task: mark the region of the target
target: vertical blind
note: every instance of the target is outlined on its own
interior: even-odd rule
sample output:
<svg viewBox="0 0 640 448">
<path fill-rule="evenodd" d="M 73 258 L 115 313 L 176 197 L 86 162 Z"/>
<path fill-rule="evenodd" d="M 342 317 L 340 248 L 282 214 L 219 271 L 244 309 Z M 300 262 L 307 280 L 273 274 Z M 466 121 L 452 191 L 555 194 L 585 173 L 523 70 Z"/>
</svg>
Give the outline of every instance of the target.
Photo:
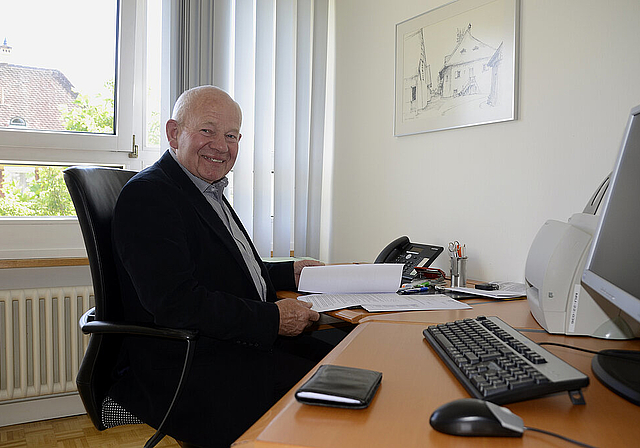
<svg viewBox="0 0 640 448">
<path fill-rule="evenodd" d="M 165 0 L 163 14 L 170 14 L 171 28 L 165 34 L 169 39 L 164 45 L 168 59 L 171 87 L 166 89 L 171 105 L 183 90 L 199 85 L 212 84 L 227 90 L 241 106 L 243 112 L 242 135 L 238 157 L 231 177 L 233 206 L 253 240 L 261 256 L 288 256 L 292 249 L 296 256 L 320 257 L 320 215 L 325 119 L 329 0 Z"/>
</svg>

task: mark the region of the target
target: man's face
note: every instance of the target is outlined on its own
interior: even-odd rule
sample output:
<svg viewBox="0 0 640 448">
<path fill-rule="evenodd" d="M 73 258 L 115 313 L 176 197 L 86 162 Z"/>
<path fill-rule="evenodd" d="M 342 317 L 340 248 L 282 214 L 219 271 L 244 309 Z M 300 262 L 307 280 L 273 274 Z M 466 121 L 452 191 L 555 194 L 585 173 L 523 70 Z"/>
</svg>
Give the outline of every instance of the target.
<svg viewBox="0 0 640 448">
<path fill-rule="evenodd" d="M 238 143 L 241 137 L 239 131 L 241 118 L 239 112 L 234 103 L 227 99 L 209 95 L 204 95 L 191 106 L 182 123 L 170 119 L 167 123 L 167 135 L 171 147 L 175 149 L 178 161 L 195 176 L 210 183 L 220 180 L 231 170 L 236 160 L 238 149 Z"/>
</svg>

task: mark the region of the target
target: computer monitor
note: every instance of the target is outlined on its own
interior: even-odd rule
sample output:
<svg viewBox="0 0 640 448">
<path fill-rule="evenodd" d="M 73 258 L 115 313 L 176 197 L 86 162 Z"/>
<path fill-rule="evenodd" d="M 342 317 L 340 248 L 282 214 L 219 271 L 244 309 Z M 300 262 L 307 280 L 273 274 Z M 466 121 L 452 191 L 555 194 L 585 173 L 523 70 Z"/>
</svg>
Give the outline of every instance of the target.
<svg viewBox="0 0 640 448">
<path fill-rule="evenodd" d="M 597 295 L 610 302 L 633 319 L 640 322 L 640 243 L 640 105 L 632 110 L 611 179 L 609 188 L 610 192 L 593 239 L 591 248 L 582 277 L 582 282 L 592 295 Z M 605 350 L 593 358 L 592 368 L 596 377 L 612 390 L 640 406 L 640 351 Z"/>
</svg>

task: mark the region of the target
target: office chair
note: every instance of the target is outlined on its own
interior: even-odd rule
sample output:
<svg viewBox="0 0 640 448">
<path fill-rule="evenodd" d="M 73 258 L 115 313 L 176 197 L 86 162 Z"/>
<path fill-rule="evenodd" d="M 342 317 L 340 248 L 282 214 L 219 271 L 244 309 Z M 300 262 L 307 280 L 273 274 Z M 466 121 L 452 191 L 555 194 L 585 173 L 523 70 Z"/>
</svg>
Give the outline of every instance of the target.
<svg viewBox="0 0 640 448">
<path fill-rule="evenodd" d="M 88 256 L 94 291 L 95 307 L 86 312 L 79 321 L 83 333 L 91 335 L 88 346 L 80 367 L 76 381 L 79 393 L 87 413 L 98 430 L 120 425 L 142 422 L 106 395 L 112 384 L 112 371 L 117 361 L 123 337 L 127 335 L 176 339 L 185 341 L 187 348 L 182 373 L 171 403 L 155 434 L 145 443 L 145 448 L 155 446 L 164 436 L 162 429 L 180 393 L 195 350 L 196 332 L 185 330 L 158 327 L 146 324 L 139 325 L 125 322 L 120 289 L 111 242 L 111 222 L 116 201 L 123 187 L 136 172 L 112 168 L 96 167 L 72 167 L 64 170 L 64 178 L 77 214 Z M 190 446 L 181 442 L 181 446 Z"/>
</svg>

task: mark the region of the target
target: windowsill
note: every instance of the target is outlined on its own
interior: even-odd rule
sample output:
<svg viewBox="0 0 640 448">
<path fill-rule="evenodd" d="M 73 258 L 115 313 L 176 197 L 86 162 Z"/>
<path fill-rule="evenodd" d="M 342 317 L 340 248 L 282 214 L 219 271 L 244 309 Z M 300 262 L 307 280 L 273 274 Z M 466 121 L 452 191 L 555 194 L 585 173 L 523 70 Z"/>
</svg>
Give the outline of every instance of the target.
<svg viewBox="0 0 640 448">
<path fill-rule="evenodd" d="M 57 216 L 53 217 L 49 216 L 18 217 L 0 216 L 0 226 L 4 225 L 32 225 L 51 224 L 65 222 L 77 222 L 77 217 L 73 216 Z"/>
<path fill-rule="evenodd" d="M 33 258 L 29 259 L 25 258 L 19 259 L 0 259 L 0 269 L 34 268 L 51 267 L 85 266 L 89 266 L 89 262 L 87 258 L 79 257 L 67 257 L 63 258 Z"/>
<path fill-rule="evenodd" d="M 76 217 L 0 217 L 0 260 L 66 259 L 73 258 L 86 258 L 86 252 L 79 224 Z"/>
</svg>

